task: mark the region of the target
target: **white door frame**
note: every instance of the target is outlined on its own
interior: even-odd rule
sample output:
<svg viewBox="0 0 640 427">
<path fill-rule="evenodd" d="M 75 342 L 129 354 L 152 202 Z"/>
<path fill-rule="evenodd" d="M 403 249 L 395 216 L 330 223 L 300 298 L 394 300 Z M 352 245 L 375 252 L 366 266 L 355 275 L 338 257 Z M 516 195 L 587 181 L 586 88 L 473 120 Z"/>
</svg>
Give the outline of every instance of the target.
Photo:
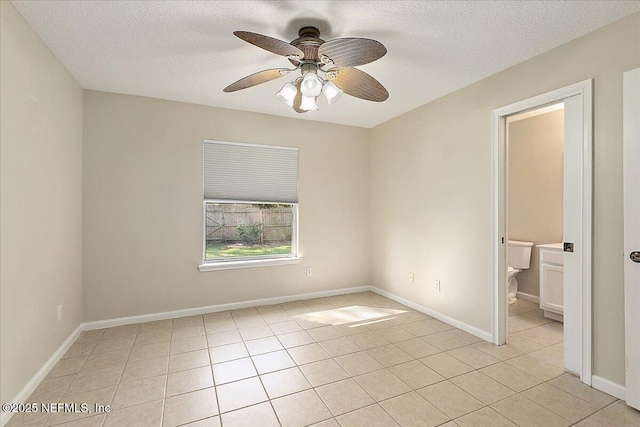
<svg viewBox="0 0 640 427">
<path fill-rule="evenodd" d="M 534 109 L 558 102 L 575 95 L 581 95 L 583 106 L 583 134 L 582 195 L 583 203 L 582 214 L 583 226 L 582 230 L 583 246 L 582 256 L 583 278 L 581 297 L 582 321 L 582 342 L 581 355 L 582 365 L 580 375 L 582 382 L 591 385 L 592 369 L 592 193 L 593 142 L 592 138 L 592 78 L 578 83 L 521 101 L 496 109 L 492 111 L 492 154 L 494 214 L 493 235 L 493 291 L 494 295 L 493 314 L 493 343 L 499 345 L 505 344 L 507 337 L 507 306 L 506 301 L 507 261 L 506 257 L 507 237 L 507 188 L 506 165 L 507 157 L 506 134 L 506 116 Z"/>
<path fill-rule="evenodd" d="M 640 156 L 640 68 L 623 73 L 623 135 L 624 203 L 624 235 L 625 317 L 625 347 L 626 383 L 625 399 L 628 405 L 640 409 L 640 315 L 638 311 L 640 298 L 640 288 L 638 279 L 640 275 L 640 265 L 632 261 L 630 256 L 633 251 L 640 250 L 640 246 L 637 238 L 640 234 L 640 227 L 638 219 L 640 219 L 640 185 L 637 178 L 637 162 Z"/>
</svg>

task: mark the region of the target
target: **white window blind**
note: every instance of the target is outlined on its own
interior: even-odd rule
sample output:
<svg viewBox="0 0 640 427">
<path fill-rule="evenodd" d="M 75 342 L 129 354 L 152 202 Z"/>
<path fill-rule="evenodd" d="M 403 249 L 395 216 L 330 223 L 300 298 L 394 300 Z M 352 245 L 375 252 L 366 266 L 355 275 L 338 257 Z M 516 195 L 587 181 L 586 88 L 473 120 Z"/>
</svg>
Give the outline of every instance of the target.
<svg viewBox="0 0 640 427">
<path fill-rule="evenodd" d="M 298 148 L 268 146 L 212 141 L 204 140 L 204 198 L 208 200 L 223 200 L 292 203 L 298 203 Z"/>
</svg>

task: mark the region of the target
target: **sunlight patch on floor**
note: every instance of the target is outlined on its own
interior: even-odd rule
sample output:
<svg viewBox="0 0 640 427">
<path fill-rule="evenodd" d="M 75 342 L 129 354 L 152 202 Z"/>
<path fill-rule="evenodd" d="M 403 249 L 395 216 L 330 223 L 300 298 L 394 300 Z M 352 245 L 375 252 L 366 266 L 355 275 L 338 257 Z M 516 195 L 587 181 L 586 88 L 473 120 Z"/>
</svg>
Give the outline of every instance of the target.
<svg viewBox="0 0 640 427">
<path fill-rule="evenodd" d="M 385 321 L 395 319 L 397 315 L 408 312 L 405 310 L 401 310 L 384 308 L 361 306 L 351 306 L 340 308 L 320 311 L 303 314 L 295 316 L 296 319 L 304 320 L 310 322 L 327 325 L 341 325 L 350 323 L 367 322 L 359 325 L 368 324 L 381 321 Z"/>
</svg>

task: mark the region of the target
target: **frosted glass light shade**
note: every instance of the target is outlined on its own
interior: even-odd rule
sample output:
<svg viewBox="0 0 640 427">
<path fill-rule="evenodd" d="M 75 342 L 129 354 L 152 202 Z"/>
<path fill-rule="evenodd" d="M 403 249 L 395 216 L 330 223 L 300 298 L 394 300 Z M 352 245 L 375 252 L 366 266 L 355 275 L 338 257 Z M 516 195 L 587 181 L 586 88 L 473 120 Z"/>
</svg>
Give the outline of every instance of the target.
<svg viewBox="0 0 640 427">
<path fill-rule="evenodd" d="M 284 85 L 280 91 L 276 93 L 276 97 L 286 105 L 293 106 L 294 100 L 297 93 L 297 90 L 296 86 L 289 82 Z"/>
<path fill-rule="evenodd" d="M 300 107 L 301 110 L 310 111 L 314 111 L 318 110 L 318 108 L 315 97 L 303 95 Z"/>
<path fill-rule="evenodd" d="M 315 72 L 307 72 L 304 76 L 301 85 L 301 91 L 303 95 L 310 97 L 314 97 L 319 96 L 322 90 L 322 82 Z"/>
<path fill-rule="evenodd" d="M 331 81 L 328 81 L 323 84 L 322 90 L 327 100 L 329 105 L 336 101 L 344 92 L 339 88 Z"/>
</svg>

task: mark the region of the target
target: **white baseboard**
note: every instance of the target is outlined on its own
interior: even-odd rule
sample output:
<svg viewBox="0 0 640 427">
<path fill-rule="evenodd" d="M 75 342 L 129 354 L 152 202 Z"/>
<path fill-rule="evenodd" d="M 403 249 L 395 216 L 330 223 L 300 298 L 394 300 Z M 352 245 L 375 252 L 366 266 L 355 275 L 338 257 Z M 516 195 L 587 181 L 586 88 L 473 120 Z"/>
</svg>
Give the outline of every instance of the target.
<svg viewBox="0 0 640 427">
<path fill-rule="evenodd" d="M 538 296 L 533 295 L 521 292 L 517 292 L 516 294 L 516 298 L 532 302 L 539 304 L 540 302 L 540 297 Z"/>
<path fill-rule="evenodd" d="M 13 403 L 24 403 L 36 388 L 75 341 L 83 330 L 83 325 L 80 324 L 45 363 L 39 370 L 10 402 Z M 3 412 L 0 416 L 0 426 L 5 426 L 14 413 L 10 412 Z"/>
<path fill-rule="evenodd" d="M 592 375 L 591 386 L 594 388 L 604 392 L 617 398 L 622 400 L 626 400 L 626 387 L 596 375 Z"/>
<path fill-rule="evenodd" d="M 560 322 L 564 323 L 564 318 L 563 314 L 560 314 L 552 312 L 547 310 L 543 310 L 543 313 L 544 317 Z"/>
<path fill-rule="evenodd" d="M 294 301 L 302 300 L 370 291 L 370 286 L 345 288 L 301 294 L 245 301 L 240 302 L 200 307 L 134 316 L 103 320 L 82 323 L 84 330 L 90 330 L 161 320 L 190 316 L 251 307 L 284 303 Z"/>
<path fill-rule="evenodd" d="M 489 342 L 493 342 L 492 334 L 452 318 L 434 310 L 427 308 L 408 300 L 391 293 L 378 288 L 372 285 L 369 289 L 373 292 L 386 297 L 430 316 L 443 322 L 462 330 Z"/>
</svg>

